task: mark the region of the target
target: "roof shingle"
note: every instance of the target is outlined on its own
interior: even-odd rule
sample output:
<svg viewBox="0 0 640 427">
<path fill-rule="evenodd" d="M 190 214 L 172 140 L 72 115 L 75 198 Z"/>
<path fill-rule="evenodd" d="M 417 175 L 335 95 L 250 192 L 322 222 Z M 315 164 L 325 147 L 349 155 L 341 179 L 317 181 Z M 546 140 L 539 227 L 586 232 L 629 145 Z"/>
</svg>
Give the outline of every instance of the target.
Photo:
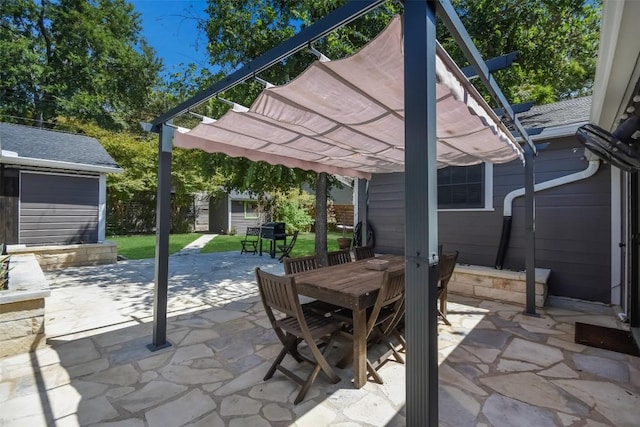
<svg viewBox="0 0 640 427">
<path fill-rule="evenodd" d="M 3 150 L 15 152 L 21 157 L 32 158 L 53 161 L 57 161 L 96 166 L 120 168 L 115 161 L 95 138 L 74 134 L 0 122 L 0 145 Z"/>
</svg>

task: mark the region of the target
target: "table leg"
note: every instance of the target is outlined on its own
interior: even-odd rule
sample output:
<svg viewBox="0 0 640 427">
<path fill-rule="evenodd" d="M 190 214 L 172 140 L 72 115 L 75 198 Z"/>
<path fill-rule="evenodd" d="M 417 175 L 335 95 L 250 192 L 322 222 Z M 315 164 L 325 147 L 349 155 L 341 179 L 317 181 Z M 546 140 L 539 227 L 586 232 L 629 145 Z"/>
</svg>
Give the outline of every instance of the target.
<svg viewBox="0 0 640 427">
<path fill-rule="evenodd" d="M 361 388 L 367 383 L 367 375 L 366 354 L 367 350 L 366 339 L 366 310 L 362 309 L 352 311 L 354 331 L 353 332 L 353 354 L 354 386 L 357 388 Z"/>
<path fill-rule="evenodd" d="M 260 237 L 259 242 L 259 255 L 262 256 L 262 237 Z"/>
</svg>

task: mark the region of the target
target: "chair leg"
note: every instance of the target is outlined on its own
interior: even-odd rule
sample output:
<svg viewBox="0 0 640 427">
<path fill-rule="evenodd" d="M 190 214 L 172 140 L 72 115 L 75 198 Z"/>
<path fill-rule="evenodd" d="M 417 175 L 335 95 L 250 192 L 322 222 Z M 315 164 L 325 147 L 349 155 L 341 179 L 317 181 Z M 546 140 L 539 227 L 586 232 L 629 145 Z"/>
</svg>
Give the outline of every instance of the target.
<svg viewBox="0 0 640 427">
<path fill-rule="evenodd" d="M 308 343 L 309 348 L 312 353 L 315 360 L 322 370 L 332 383 L 336 383 L 340 381 L 340 378 L 331 367 L 328 363 L 324 355 L 330 348 L 333 340 L 329 340 L 324 351 L 322 352 L 320 351 L 315 342 Z"/>
<path fill-rule="evenodd" d="M 292 349 L 294 352 L 298 342 L 298 338 L 292 335 L 290 335 L 287 339 L 286 343 L 263 379 L 265 381 L 271 378 L 275 372 L 277 368 L 283 360 L 287 353 L 291 353 Z"/>
<path fill-rule="evenodd" d="M 294 400 L 294 404 L 300 403 L 304 398 L 310 387 L 319 373 L 321 369 L 319 364 L 314 367 L 314 369 L 307 379 L 302 388 Z"/>
<path fill-rule="evenodd" d="M 404 338 L 401 333 L 397 330 L 393 330 L 395 331 L 392 331 L 392 336 L 396 338 L 397 338 L 400 343 L 400 349 L 397 351 L 405 351 L 406 353 L 406 342 Z"/>
<path fill-rule="evenodd" d="M 442 312 L 443 311 L 438 310 L 439 314 L 443 321 L 447 326 L 451 326 L 450 320 L 449 322 L 447 318 Z"/>
<path fill-rule="evenodd" d="M 384 384 L 382 379 L 375 368 L 369 360 L 366 361 L 368 373 L 372 378 L 373 376 L 374 381 L 380 384 Z"/>
<path fill-rule="evenodd" d="M 340 381 L 340 377 L 336 375 L 326 361 L 325 356 L 331 347 L 333 339 L 329 339 L 324 348 L 321 352 L 315 342 L 308 342 L 309 348 L 316 363 L 313 370 L 303 385 L 302 388 L 294 400 L 294 404 L 300 403 L 304 398 L 309 389 L 321 371 L 325 373 L 331 382 L 335 384 Z"/>
<path fill-rule="evenodd" d="M 284 249 L 283 248 L 281 256 L 279 257 L 279 261 L 282 262 L 284 257 L 290 257 L 289 253 L 290 252 Z"/>
<path fill-rule="evenodd" d="M 394 345 L 386 336 L 381 336 L 381 341 L 389 348 L 393 355 L 395 359 L 398 363 L 403 364 L 405 363 L 404 359 L 398 351 Z"/>
</svg>

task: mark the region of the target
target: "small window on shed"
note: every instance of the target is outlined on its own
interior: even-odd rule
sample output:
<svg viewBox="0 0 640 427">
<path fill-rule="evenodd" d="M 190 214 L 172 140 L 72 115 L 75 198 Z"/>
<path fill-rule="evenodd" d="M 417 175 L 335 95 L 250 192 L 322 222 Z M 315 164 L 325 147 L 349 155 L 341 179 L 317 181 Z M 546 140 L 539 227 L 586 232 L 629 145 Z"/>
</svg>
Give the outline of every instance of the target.
<svg viewBox="0 0 640 427">
<path fill-rule="evenodd" d="M 259 217 L 258 212 L 258 204 L 257 202 L 249 201 L 245 201 L 244 204 L 244 218 L 247 219 L 256 219 Z"/>
</svg>

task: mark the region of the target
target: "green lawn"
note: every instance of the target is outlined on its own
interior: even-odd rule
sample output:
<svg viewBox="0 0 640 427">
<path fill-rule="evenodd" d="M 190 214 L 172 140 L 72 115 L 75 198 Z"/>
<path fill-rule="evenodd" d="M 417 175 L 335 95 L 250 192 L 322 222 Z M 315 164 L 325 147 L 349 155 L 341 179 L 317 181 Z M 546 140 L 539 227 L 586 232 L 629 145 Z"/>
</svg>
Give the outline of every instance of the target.
<svg viewBox="0 0 640 427">
<path fill-rule="evenodd" d="M 106 239 L 117 243 L 118 253 L 128 259 L 139 259 L 152 258 L 155 256 L 156 234 L 152 235 L 120 236 L 111 236 Z M 188 234 L 176 234 L 170 235 L 169 244 L 169 253 L 171 254 L 178 251 L 188 244 L 194 241 L 202 235 L 193 232 Z"/>
<path fill-rule="evenodd" d="M 243 235 L 227 236 L 229 235 L 220 235 L 211 240 L 202 250 L 201 253 L 233 251 L 240 251 L 242 246 L 240 242 L 246 237 Z M 315 234 L 310 232 L 299 233 L 297 241 L 291 254 L 292 257 L 311 255 L 315 253 Z M 338 250 L 337 238 L 342 237 L 342 233 L 328 232 L 328 251 Z M 268 241 L 263 241 L 263 253 L 268 251 Z M 283 244 L 280 240 L 278 243 Z M 350 237 L 349 233 L 346 237 Z"/>
</svg>

